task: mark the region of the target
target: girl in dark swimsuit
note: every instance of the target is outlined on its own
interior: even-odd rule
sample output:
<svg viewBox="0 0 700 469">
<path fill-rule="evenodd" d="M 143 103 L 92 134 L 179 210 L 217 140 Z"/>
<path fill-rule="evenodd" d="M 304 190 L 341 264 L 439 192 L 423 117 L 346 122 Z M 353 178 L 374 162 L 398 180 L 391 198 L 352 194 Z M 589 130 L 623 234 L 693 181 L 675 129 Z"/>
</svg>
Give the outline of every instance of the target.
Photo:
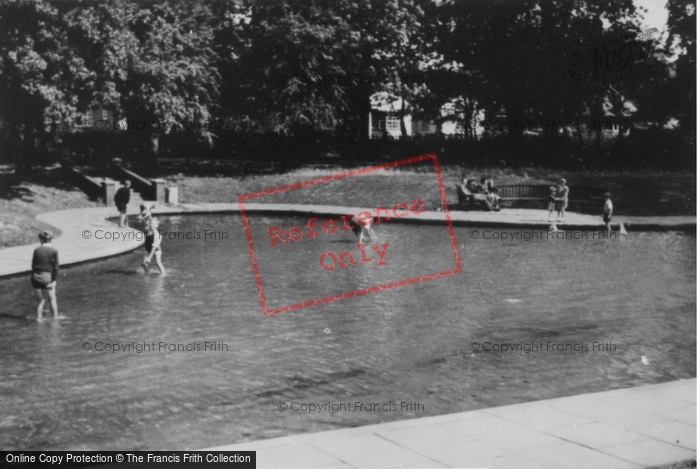
<svg viewBox="0 0 700 469">
<path fill-rule="evenodd" d="M 144 247 L 145 251 L 143 265 L 145 272 L 148 273 L 150 263 L 153 256 L 155 256 L 157 266 L 162 276 L 166 273 L 161 259 L 162 255 L 162 251 L 160 246 L 162 238 L 158 230 L 158 220 L 152 219 L 144 231 L 145 237 Z"/>
</svg>

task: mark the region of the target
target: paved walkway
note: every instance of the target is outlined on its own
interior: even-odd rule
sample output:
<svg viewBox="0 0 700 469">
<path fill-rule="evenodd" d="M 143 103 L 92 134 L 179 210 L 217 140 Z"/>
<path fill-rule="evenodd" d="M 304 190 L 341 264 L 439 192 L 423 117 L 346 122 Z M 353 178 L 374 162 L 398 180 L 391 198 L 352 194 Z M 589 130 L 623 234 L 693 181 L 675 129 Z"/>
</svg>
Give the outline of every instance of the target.
<svg viewBox="0 0 700 469">
<path fill-rule="evenodd" d="M 219 447 L 211 449 L 230 451 L 256 450 L 258 469 L 334 469 L 445 468 L 551 469 L 574 468 L 617 469 L 638 468 L 696 458 L 696 378 L 660 384 L 547 400 L 474 411 L 317 433 L 292 436 Z"/>
<path fill-rule="evenodd" d="M 52 242 L 59 251 L 61 265 L 69 265 L 116 255 L 136 249 L 143 243 L 137 239 L 137 230 L 118 228 L 115 222 L 117 215 L 115 207 L 100 207 L 75 209 L 43 213 L 37 216 L 38 219 L 61 230 L 63 234 Z M 450 215 L 455 226 L 485 226 L 515 228 L 548 229 L 547 212 L 543 210 L 505 209 L 499 212 L 451 211 Z M 336 217 L 349 214 L 356 214 L 368 208 L 291 204 L 260 204 L 246 203 L 245 208 L 247 213 L 262 213 Z M 615 221 L 625 223 L 629 231 L 640 230 L 696 230 L 696 217 L 684 216 L 680 217 L 618 217 Z M 38 244 L 0 249 L 0 277 L 21 274 L 29 272 L 33 249 L 37 248 Z M 239 213 L 239 205 L 228 203 L 210 203 L 206 204 L 185 204 L 174 207 L 162 205 L 156 208 L 155 215 L 170 215 L 188 213 Z M 601 217 L 569 212 L 567 216 L 567 223 L 558 225 L 560 229 L 582 229 L 595 230 L 603 228 Z M 445 224 L 445 213 L 433 211 L 415 215 L 409 212 L 402 222 Z M 130 204 L 129 215 L 138 215 L 138 206 Z"/>
</svg>

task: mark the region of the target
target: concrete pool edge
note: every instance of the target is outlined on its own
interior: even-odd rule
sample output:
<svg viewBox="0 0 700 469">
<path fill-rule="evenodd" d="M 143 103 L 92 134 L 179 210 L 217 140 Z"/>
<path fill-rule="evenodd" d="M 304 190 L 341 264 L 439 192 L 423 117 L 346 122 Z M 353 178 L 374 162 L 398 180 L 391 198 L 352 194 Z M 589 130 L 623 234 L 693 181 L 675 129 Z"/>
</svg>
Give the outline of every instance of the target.
<svg viewBox="0 0 700 469">
<path fill-rule="evenodd" d="M 318 468 L 465 467 L 529 468 L 582 467 L 642 468 L 696 458 L 696 378 L 530 402 L 520 404 L 315 433 L 301 434 L 210 448 L 206 451 L 257 451 L 257 468 Z"/>
<path fill-rule="evenodd" d="M 143 243 L 135 239 L 136 229 L 118 227 L 111 220 L 117 218 L 116 209 L 112 207 L 94 207 L 47 212 L 37 215 L 37 219 L 62 231 L 62 235 L 54 239 L 53 244 L 59 251 L 61 266 L 75 265 L 123 254 L 139 248 Z M 499 212 L 474 212 L 450 211 L 450 217 L 454 226 L 466 226 L 504 228 L 547 229 L 550 224 L 546 219 L 548 213 L 544 210 L 508 209 Z M 358 213 L 368 208 L 299 204 L 256 204 L 246 203 L 245 208 L 246 213 L 277 215 L 339 216 Z M 696 230 L 696 216 L 670 217 L 615 217 L 614 226 L 622 222 L 632 230 Z M 34 244 L 0 249 L 0 278 L 30 273 L 32 253 L 39 244 Z M 158 205 L 153 213 L 157 216 L 170 215 L 240 213 L 239 203 L 192 203 L 175 206 Z M 570 212 L 567 216 L 567 223 L 558 225 L 562 229 L 599 230 L 603 228 L 601 217 Z M 445 224 L 445 212 L 431 211 L 401 219 L 401 222 L 432 224 Z M 117 233 L 125 239 L 118 242 L 95 239 L 99 233 Z M 138 215 L 138 207 L 131 206 L 128 215 Z"/>
</svg>

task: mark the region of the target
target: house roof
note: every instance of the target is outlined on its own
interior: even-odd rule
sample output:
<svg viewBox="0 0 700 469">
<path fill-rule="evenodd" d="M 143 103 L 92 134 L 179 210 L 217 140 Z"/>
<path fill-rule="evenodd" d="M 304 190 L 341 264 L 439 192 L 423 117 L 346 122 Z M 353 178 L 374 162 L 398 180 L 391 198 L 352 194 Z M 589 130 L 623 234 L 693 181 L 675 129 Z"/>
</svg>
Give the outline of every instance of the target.
<svg viewBox="0 0 700 469">
<path fill-rule="evenodd" d="M 402 99 L 400 98 L 393 100 L 389 94 L 385 92 L 378 92 L 371 96 L 370 101 L 371 105 L 371 109 L 375 111 L 386 112 L 397 112 L 401 110 Z"/>
</svg>

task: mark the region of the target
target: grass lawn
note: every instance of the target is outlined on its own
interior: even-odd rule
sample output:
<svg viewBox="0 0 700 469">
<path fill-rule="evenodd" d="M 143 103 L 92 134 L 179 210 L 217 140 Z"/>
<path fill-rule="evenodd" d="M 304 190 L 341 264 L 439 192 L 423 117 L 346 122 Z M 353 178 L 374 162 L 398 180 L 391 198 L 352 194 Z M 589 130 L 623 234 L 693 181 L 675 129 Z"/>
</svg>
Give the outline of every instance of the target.
<svg viewBox="0 0 700 469">
<path fill-rule="evenodd" d="M 49 225 L 40 222 L 34 218 L 38 213 L 65 209 L 97 206 L 82 191 L 63 182 L 59 170 L 47 170 L 28 177 L 19 178 L 13 174 L 0 174 L 0 248 L 34 243 L 38 241 L 38 232 L 46 230 L 55 235 L 59 235 L 60 231 Z"/>
<path fill-rule="evenodd" d="M 570 190 L 570 198 L 575 199 L 577 186 L 601 188 L 612 192 L 615 211 L 618 215 L 662 216 L 667 215 L 696 215 L 696 173 L 665 173 L 640 170 L 624 172 L 572 172 L 537 169 L 507 170 L 488 168 L 465 170 L 467 177 L 478 178 L 483 174 L 491 174 L 497 185 L 520 184 L 552 184 L 562 177 L 567 179 Z M 435 189 L 436 179 L 430 167 L 410 169 L 406 168 L 383 171 L 354 179 L 352 193 L 333 189 L 341 182 L 333 182 L 260 198 L 254 201 L 262 203 L 307 203 L 312 204 L 377 206 L 422 197 L 433 210 L 441 205 Z M 181 174 L 167 177 L 168 181 L 179 186 L 180 202 L 236 202 L 239 195 L 304 181 L 345 171 L 340 168 L 336 170 L 302 169 L 283 174 L 263 175 L 236 178 L 226 177 L 189 177 Z M 462 168 L 450 166 L 441 168 L 449 204 L 458 202 L 454 186 L 461 180 Z"/>
</svg>

